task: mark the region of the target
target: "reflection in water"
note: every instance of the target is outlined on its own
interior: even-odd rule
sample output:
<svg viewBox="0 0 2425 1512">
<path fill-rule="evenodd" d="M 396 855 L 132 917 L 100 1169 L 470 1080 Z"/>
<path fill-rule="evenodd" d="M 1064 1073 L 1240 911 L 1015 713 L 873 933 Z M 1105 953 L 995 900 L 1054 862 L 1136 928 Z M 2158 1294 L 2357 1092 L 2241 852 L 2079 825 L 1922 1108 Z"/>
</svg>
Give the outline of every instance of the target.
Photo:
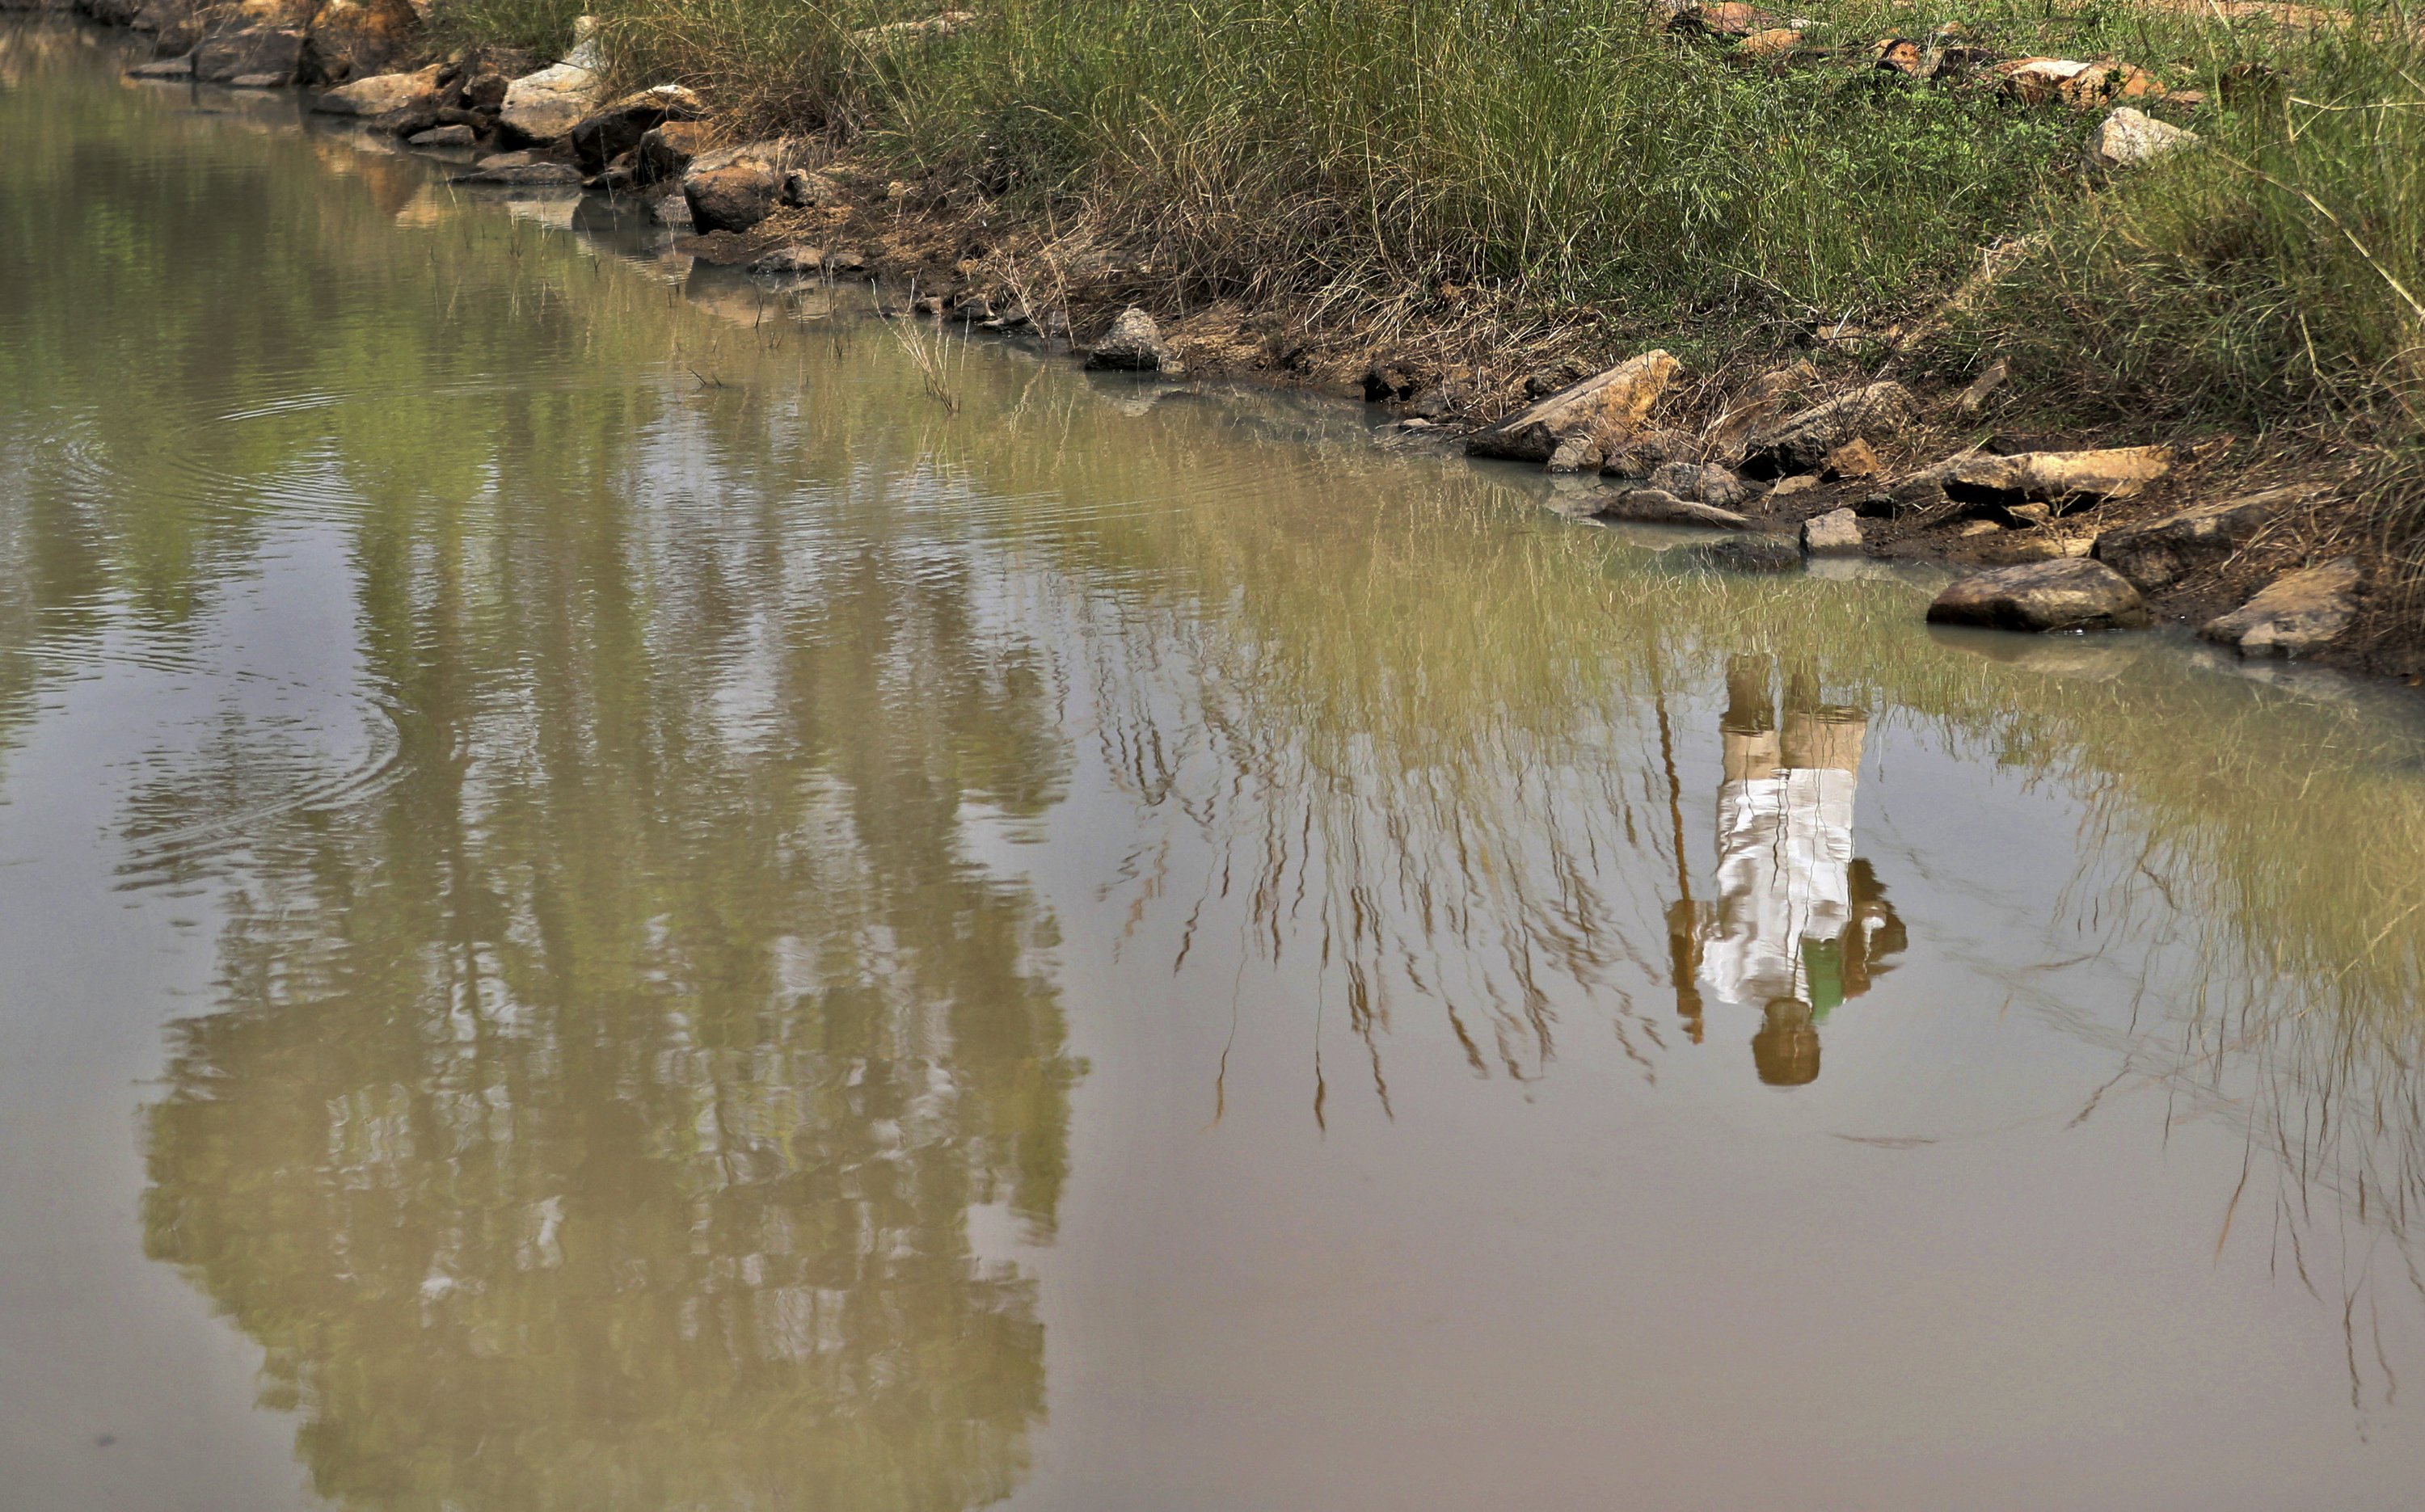
<svg viewBox="0 0 2425 1512">
<path fill-rule="evenodd" d="M 1398 1152 L 1446 1127 L 1530 1209 L 1565 1168 L 1531 1113 L 1660 1097 L 1657 1136 L 1596 1131 L 1611 1166 L 1654 1145 L 1702 1199 L 1727 1183 L 1687 1047 L 1721 1014 L 1748 1033 L 1763 1113 L 1881 1140 L 1818 1170 L 1850 1185 L 1920 1144 L 1996 1138 L 2011 1161 L 2121 1117 L 2151 1167 L 2181 1123 L 2208 1117 L 2248 1149 L 2246 1189 L 2202 1192 L 2173 1249 L 2252 1260 L 2305 1287 L 2368 1413 L 2388 1418 L 2425 1178 L 2416 880 L 2425 805 L 2400 728 L 2360 708 L 2314 710 L 2150 653 L 2081 682 L 1934 644 L 1903 584 L 1709 581 L 1639 570 L 1634 547 L 1541 522 L 1509 477 L 1394 460 L 1332 411 L 1090 384 L 992 348 L 967 357 L 960 408 L 930 407 L 890 336 L 837 317 L 831 290 L 792 297 L 671 261 L 630 263 L 457 199 L 406 160 L 301 135 L 243 135 L 88 78 L 0 105 L 0 745 L 77 676 L 143 673 L 203 685 L 92 763 L 128 775 L 112 845 L 131 898 L 209 892 L 218 924 L 208 1011 L 178 1023 L 145 1115 L 145 1243 L 265 1352 L 264 1380 L 322 1495 L 361 1508 L 968 1507 L 1032 1487 L 1046 1409 L 1045 1293 L 1026 1243 L 1069 1255 L 1082 1101 L 1103 1150 L 1153 1136 L 1152 1095 L 1085 1072 L 1076 1037 L 1229 1021 L 1170 1081 L 1259 1200 L 1315 1159 Z M 1903 791 L 1875 776 L 1889 726 L 1980 788 L 2008 777 L 2079 822 L 2043 916 L 1999 916 L 1963 839 L 1884 822 Z M 1948 1075 L 1870 1079 L 1927 971 L 1930 1034 L 2032 1015 L 2093 1065 L 1943 1059 Z M 1418 1204 L 1406 1243 L 1348 1280 L 1394 1299 L 1455 1219 Z M 1286 1053 L 1228 1052 L 1259 1004 L 1284 1024 Z M 1254 1388 L 1313 1420 L 1335 1405 L 1277 1370 Z M 256 666 L 264 645 L 325 642 L 335 665 Z M 1780 1370 L 1857 1330 L 1775 1336 Z M 1209 1249 L 1218 1240 L 1153 1210 L 1119 1218 Z M 82 212 L 62 256 L 27 207 Z M 1355 1364 L 1382 1346 L 1343 1324 L 1324 1342 Z M 40 81 L 49 55 L 0 45 L 0 67 Z M 1056 1371 L 1054 1411 L 1103 1381 Z M 1321 1058 L 1343 1023 L 1356 1069 Z M 2023 1326 L 2066 1304 L 2014 1299 Z"/>
<path fill-rule="evenodd" d="M 1815 669 L 1800 664 L 1788 676 L 1780 731 L 1770 657 L 1736 656 L 1727 666 L 1717 817 L 1719 897 L 1714 903 L 1679 899 L 1668 915 L 1678 1011 L 1695 1042 L 1703 1037 L 1701 982 L 1725 1002 L 1754 1007 L 1764 1020 L 1751 1042 L 1758 1076 L 1769 1085 L 1798 1086 L 1816 1080 L 1822 1064 L 1819 1027 L 1843 999 L 1863 994 L 1908 942 L 1870 862 L 1854 857 L 1854 805 L 1868 718 L 1858 709 L 1819 703 Z"/>
</svg>

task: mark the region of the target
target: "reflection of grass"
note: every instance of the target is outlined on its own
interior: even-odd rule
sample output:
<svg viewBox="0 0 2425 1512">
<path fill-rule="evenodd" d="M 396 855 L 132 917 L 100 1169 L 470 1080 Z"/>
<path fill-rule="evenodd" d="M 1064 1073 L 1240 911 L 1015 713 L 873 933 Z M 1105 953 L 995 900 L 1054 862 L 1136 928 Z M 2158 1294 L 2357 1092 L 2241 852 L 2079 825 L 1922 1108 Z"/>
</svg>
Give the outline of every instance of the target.
<svg viewBox="0 0 2425 1512">
<path fill-rule="evenodd" d="M 952 351 L 955 345 L 939 326 L 930 331 L 919 318 L 907 314 L 887 324 L 902 350 L 917 373 L 923 391 L 956 415 L 962 402 Z M 957 367 L 965 367 L 965 342 L 956 344 L 963 355 Z"/>
</svg>

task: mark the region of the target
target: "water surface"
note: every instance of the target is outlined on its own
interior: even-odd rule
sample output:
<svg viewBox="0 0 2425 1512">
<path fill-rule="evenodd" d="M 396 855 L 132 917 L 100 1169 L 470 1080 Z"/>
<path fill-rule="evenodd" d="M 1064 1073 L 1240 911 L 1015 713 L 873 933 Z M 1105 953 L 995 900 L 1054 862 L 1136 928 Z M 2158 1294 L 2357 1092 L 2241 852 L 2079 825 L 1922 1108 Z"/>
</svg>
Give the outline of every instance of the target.
<svg viewBox="0 0 2425 1512">
<path fill-rule="evenodd" d="M 1659 539 L 1569 525 L 1537 476 L 1381 448 L 1355 406 L 1087 376 L 1025 349 L 940 340 L 940 401 L 902 336 L 844 291 L 771 289 L 688 263 L 595 207 L 458 195 L 423 162 L 298 121 L 291 101 L 125 85 L 102 34 L 24 24 L 0 30 L 0 1503 L 40 1508 L 1678 1508 L 2412 1507 L 2425 1458 L 2425 1286 L 2418 1266 L 2425 730 L 2403 694 L 2236 671 L 2167 636 L 2035 644 L 1927 634 L 1923 585 L 1890 577 L 1720 581 L 1661 569 Z"/>
</svg>

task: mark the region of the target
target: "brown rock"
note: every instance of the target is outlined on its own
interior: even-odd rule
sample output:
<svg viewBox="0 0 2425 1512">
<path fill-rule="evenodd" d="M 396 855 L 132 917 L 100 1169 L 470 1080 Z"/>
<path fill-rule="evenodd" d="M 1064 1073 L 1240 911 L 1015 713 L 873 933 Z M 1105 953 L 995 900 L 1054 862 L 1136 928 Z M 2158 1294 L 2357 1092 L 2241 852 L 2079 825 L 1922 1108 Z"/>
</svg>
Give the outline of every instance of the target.
<svg viewBox="0 0 2425 1512">
<path fill-rule="evenodd" d="M 634 177 L 642 185 L 678 178 L 710 147 L 710 129 L 698 121 L 669 121 L 643 134 L 635 150 Z"/>
<path fill-rule="evenodd" d="M 2354 596 L 2362 575 L 2354 558 L 2346 558 L 2282 575 L 2238 610 L 2204 624 L 2197 632 L 2202 638 L 2232 646 L 2245 659 L 2288 659 L 2307 655 L 2330 644 L 2347 630 L 2356 613 Z"/>
<path fill-rule="evenodd" d="M 2293 485 L 2187 509 L 2143 526 L 2112 532 L 2099 538 L 2095 555 L 2145 592 L 2155 592 L 2200 569 L 2224 563 L 2281 512 L 2314 496 L 2315 488 Z"/>
<path fill-rule="evenodd" d="M 2173 455 L 2169 448 L 2157 446 L 2057 453 L 2034 452 L 2007 455 L 1973 454 L 1948 463 L 1938 481 L 1945 497 L 1962 504 L 2010 506 L 2034 501 L 2053 504 L 2057 513 L 2081 504 L 2132 497 L 2170 470 Z"/>
<path fill-rule="evenodd" d="M 1566 437 L 1585 436 L 1598 444 L 1604 454 L 1617 451 L 1635 431 L 1679 368 L 1676 359 L 1664 351 L 1653 351 L 1632 358 L 1534 405 L 1518 415 L 1473 436 L 1467 444 L 1470 454 L 1545 463 Z"/>
<path fill-rule="evenodd" d="M 578 163 L 586 172 L 599 173 L 615 158 L 638 147 L 644 135 L 668 120 L 695 120 L 704 114 L 704 105 L 694 92 L 678 85 L 662 85 L 626 94 L 598 108 L 575 123 L 568 134 Z"/>
<path fill-rule="evenodd" d="M 2044 57 L 2028 57 L 2009 61 L 1995 68 L 2006 93 L 2025 103 L 2039 104 L 2058 100 L 2078 109 L 2098 108 L 2119 101 L 2149 101 L 2162 98 L 2166 90 L 2160 81 L 2136 66 L 2112 59 L 2082 61 Z"/>
<path fill-rule="evenodd" d="M 1956 581 L 1941 592 L 1926 612 L 1929 623 L 2035 632 L 2143 628 L 2150 621 L 2139 591 L 2104 565 L 2082 557 L 2065 559 L 1999 567 Z"/>
<path fill-rule="evenodd" d="M 1879 459 L 1868 441 L 1856 438 L 1828 453 L 1823 460 L 1821 473 L 1823 479 L 1830 482 L 1860 479 L 1874 476 L 1882 470 Z"/>
<path fill-rule="evenodd" d="M 313 9 L 305 28 L 301 66 L 302 77 L 313 82 L 341 83 L 379 73 L 399 59 L 407 59 L 422 43 L 422 18 L 411 0 L 325 0 Z"/>
<path fill-rule="evenodd" d="M 1887 435 L 1908 420 L 1912 406 L 1910 395 L 1898 382 L 1882 381 L 1826 401 L 1752 437 L 1741 471 L 1747 477 L 1766 479 L 1819 470 L 1829 454 L 1852 441 Z"/>
<path fill-rule="evenodd" d="M 402 112 L 434 107 L 440 70 L 434 66 L 412 72 L 376 74 L 329 89 L 313 103 L 313 111 L 325 114 L 359 118 L 376 118 Z"/>
<path fill-rule="evenodd" d="M 1767 61 L 1780 59 L 1791 54 L 1801 41 L 1803 34 L 1800 30 L 1789 27 L 1772 27 L 1746 35 L 1739 44 L 1739 51 L 1753 57 Z"/>
<path fill-rule="evenodd" d="M 303 35 L 300 28 L 270 25 L 233 25 L 207 32 L 193 52 L 194 78 L 204 83 L 224 83 L 245 75 L 270 74 L 284 82 L 295 77 L 300 57 Z"/>
<path fill-rule="evenodd" d="M 746 160 L 705 169 L 695 167 L 682 178 L 682 188 L 695 226 L 702 232 L 719 231 L 743 231 L 751 229 L 779 208 L 781 180 L 775 170 L 764 162 Z"/>
</svg>

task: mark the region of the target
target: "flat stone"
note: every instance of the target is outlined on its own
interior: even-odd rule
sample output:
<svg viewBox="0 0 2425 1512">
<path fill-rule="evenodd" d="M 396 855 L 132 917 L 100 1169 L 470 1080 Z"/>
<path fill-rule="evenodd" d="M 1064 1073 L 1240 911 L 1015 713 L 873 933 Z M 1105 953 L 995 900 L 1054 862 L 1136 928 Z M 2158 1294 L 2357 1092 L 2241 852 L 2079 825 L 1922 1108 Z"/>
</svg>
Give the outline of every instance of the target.
<svg viewBox="0 0 2425 1512">
<path fill-rule="evenodd" d="M 1803 551 L 1813 556 L 1845 556 L 1861 554 L 1863 540 L 1859 518 L 1851 508 L 1841 508 L 1809 518 L 1802 525 L 1801 541 Z"/>
<path fill-rule="evenodd" d="M 1087 354 L 1084 363 L 1088 369 L 1153 372 L 1176 374 L 1184 370 L 1163 339 L 1152 317 L 1140 308 L 1131 307 L 1123 310 L 1107 332 Z"/>
<path fill-rule="evenodd" d="M 146 80 L 190 80 L 194 73 L 193 58 L 189 56 L 159 60 L 132 67 L 125 71 L 125 75 L 130 78 Z"/>
<path fill-rule="evenodd" d="M 578 170 L 566 163 L 544 161 L 492 166 L 493 160 L 485 160 L 469 172 L 452 176 L 450 183 L 470 185 L 532 186 L 577 186 L 582 180 Z"/>
<path fill-rule="evenodd" d="M 1722 571 L 1773 573 L 1801 570 L 1805 561 L 1797 540 L 1788 535 L 1759 532 L 1678 549 L 1662 553 L 1662 559 L 1678 565 Z"/>
<path fill-rule="evenodd" d="M 811 276 L 822 272 L 827 256 L 823 248 L 806 244 L 793 244 L 768 251 L 750 264 L 748 271 L 759 274 L 783 276 Z"/>
<path fill-rule="evenodd" d="M 1804 410 L 1775 426 L 1757 433 L 1748 443 L 1742 471 L 1746 478 L 1769 479 L 1821 470 L 1828 455 L 1854 440 L 1883 437 L 1903 425 L 1912 414 L 1912 398 L 1902 385 L 1889 380 L 1874 383 Z"/>
<path fill-rule="evenodd" d="M 2153 446 L 2065 452 L 2029 452 L 2009 455 L 1976 454 L 1953 460 L 1934 471 L 1944 497 L 1959 503 L 2011 506 L 2032 501 L 2052 503 L 2057 513 L 2083 504 L 2133 497 L 2170 470 L 2173 454 L 2168 447 Z"/>
<path fill-rule="evenodd" d="M 1821 481 L 1818 477 L 1808 474 L 1799 474 L 1777 481 L 1769 491 L 1768 498 L 1773 501 L 1793 497 L 1819 487 Z"/>
<path fill-rule="evenodd" d="M 1964 560 L 1984 565 L 2004 565 L 2089 556 L 2094 543 L 2092 538 L 2061 536 L 2034 533 L 2017 536 L 1999 532 L 1994 537 L 1959 550 Z"/>
<path fill-rule="evenodd" d="M 2197 632 L 2202 638 L 2234 647 L 2245 659 L 2288 659 L 2307 655 L 2329 645 L 2347 630 L 2357 613 L 2354 595 L 2362 574 L 2354 558 L 2343 558 L 2321 565 L 2290 572 L 2278 578 L 2238 610 L 2206 623 Z"/>
<path fill-rule="evenodd" d="M 407 139 L 411 145 L 423 147 L 444 147 L 472 146 L 476 140 L 474 132 L 469 126 L 461 124 L 449 124 L 436 127 L 413 135 Z"/>
<path fill-rule="evenodd" d="M 1944 588 L 1926 612 L 1928 623 L 2036 632 L 2144 628 L 2150 619 L 2139 591 L 2113 570 L 2086 557 L 2064 559 L 1999 567 L 1961 579 Z"/>
<path fill-rule="evenodd" d="M 2099 125 L 2087 151 L 2091 163 L 2108 169 L 2140 166 L 2179 150 L 2199 144 L 2197 133 L 2150 118 L 2135 108 L 2121 105 L 2111 112 Z"/>
<path fill-rule="evenodd" d="M 272 72 L 239 75 L 227 81 L 229 88 L 246 89 L 271 89 L 284 87 L 292 82 L 291 75 Z"/>
<path fill-rule="evenodd" d="M 2111 532 L 2098 539 L 2095 555 L 2146 593 L 2157 591 L 2198 570 L 2224 563 L 2283 511 L 2314 496 L 2314 487 L 2291 485 L 2184 510 L 2145 525 Z"/>
<path fill-rule="evenodd" d="M 1680 367 L 1677 360 L 1665 351 L 1651 351 L 1625 361 L 1542 400 L 1511 418 L 1480 432 L 1467 441 L 1470 455 L 1546 463 L 1565 438 L 1575 436 L 1589 437 L 1605 455 L 1615 454 L 1641 423 Z"/>
<path fill-rule="evenodd" d="M 1745 530 L 1750 522 L 1742 514 L 1680 497 L 1658 488 L 1639 487 L 1621 490 L 1599 503 L 1594 512 L 1603 518 L 1643 523 L 1694 525 L 1732 530 Z"/>
<path fill-rule="evenodd" d="M 311 108 L 316 113 L 357 118 L 381 117 L 394 112 L 432 107 L 435 102 L 439 71 L 435 66 L 415 72 L 374 75 L 326 91 L 315 100 Z"/>
</svg>

